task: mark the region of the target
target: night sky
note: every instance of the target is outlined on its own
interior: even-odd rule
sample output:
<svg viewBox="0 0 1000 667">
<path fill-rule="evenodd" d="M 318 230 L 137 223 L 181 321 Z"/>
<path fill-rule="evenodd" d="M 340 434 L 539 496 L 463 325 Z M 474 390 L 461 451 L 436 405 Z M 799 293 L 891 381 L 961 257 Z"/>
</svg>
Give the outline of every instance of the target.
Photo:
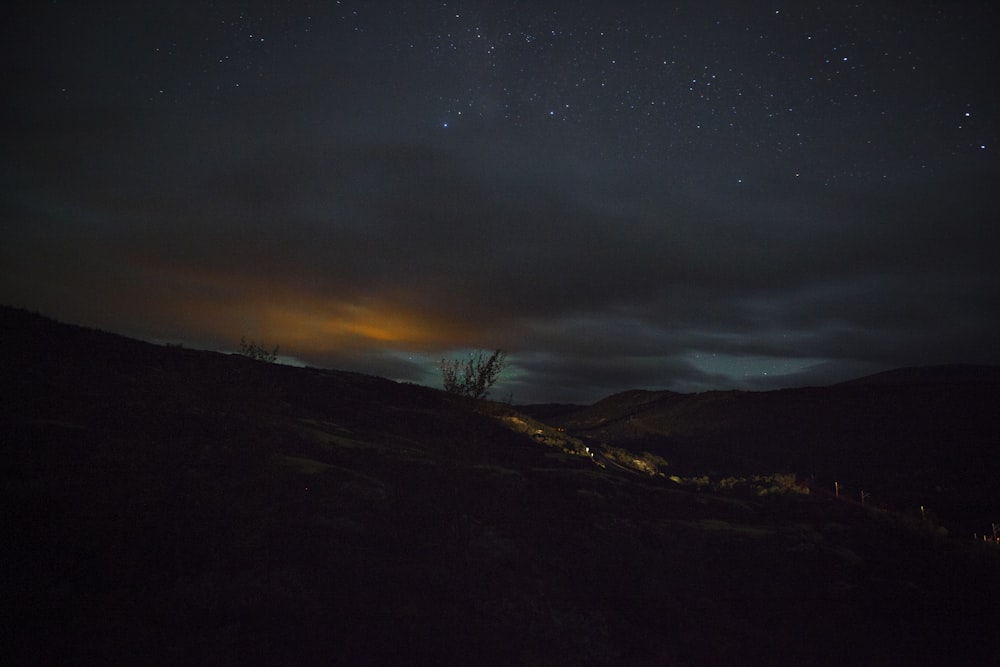
<svg viewBox="0 0 1000 667">
<path fill-rule="evenodd" d="M 991 2 L 332 2 L 38 2 L 8 8 L 2 29 L 5 77 L 0 303 L 153 341 L 232 352 L 242 336 L 280 348 L 284 362 L 351 370 L 439 387 L 438 360 L 480 348 L 509 350 L 511 363 L 493 396 L 516 401 L 593 401 L 622 389 L 760 389 L 828 383 L 894 367 L 946 363 L 1000 363 L 1000 26 Z"/>
</svg>

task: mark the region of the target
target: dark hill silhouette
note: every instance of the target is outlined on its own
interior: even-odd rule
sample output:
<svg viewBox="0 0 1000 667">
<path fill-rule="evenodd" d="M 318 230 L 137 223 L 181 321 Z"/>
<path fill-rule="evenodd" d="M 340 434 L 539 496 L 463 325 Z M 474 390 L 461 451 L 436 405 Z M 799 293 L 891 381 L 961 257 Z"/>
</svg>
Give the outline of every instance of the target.
<svg viewBox="0 0 1000 667">
<path fill-rule="evenodd" d="M 840 383 L 847 386 L 868 385 L 891 386 L 925 384 L 941 385 L 964 384 L 1000 385 L 1000 367 L 984 365 L 953 364 L 902 368 L 886 371 Z"/>
<path fill-rule="evenodd" d="M 700 459 L 712 466 L 736 453 L 747 472 L 795 449 L 788 441 L 775 445 L 744 425 L 768 423 L 773 434 L 786 432 L 789 414 L 852 423 L 859 443 L 867 429 L 888 431 L 893 409 L 910 418 L 919 404 L 978 428 L 979 399 L 966 395 L 963 411 L 924 388 L 901 404 L 869 386 L 766 394 L 630 392 L 580 411 L 560 427 L 496 404 L 461 402 L 439 391 L 354 373 L 267 364 L 234 355 L 157 346 L 0 307 L 0 391 L 3 450 L 0 485 L 4 511 L 1 662 L 7 664 L 436 664 L 809 664 L 813 665 L 986 664 L 994 654 L 1000 587 L 1000 547 L 945 533 L 934 517 L 880 510 L 761 477 L 732 488 L 689 481 Z M 587 451 L 571 430 L 623 444 L 641 428 L 676 451 L 678 480 L 627 465 L 636 451 L 622 447 Z M 863 473 L 862 466 L 834 447 L 830 459 Z M 955 445 L 956 459 L 974 451 Z"/>
<path fill-rule="evenodd" d="M 991 524 L 1000 504 L 1000 422 L 995 418 L 1000 399 L 1000 376 L 996 367 L 949 366 L 902 369 L 832 386 L 760 392 L 723 391 L 686 395 L 669 392 L 626 392 L 552 419 L 553 424 L 590 441 L 653 452 L 669 460 L 672 470 L 720 475 L 744 475 L 763 470 L 792 471 L 815 477 L 824 489 L 833 489 L 835 481 L 859 494 L 864 489 L 885 505 L 901 508 L 934 507 L 955 530 L 970 534 Z"/>
</svg>

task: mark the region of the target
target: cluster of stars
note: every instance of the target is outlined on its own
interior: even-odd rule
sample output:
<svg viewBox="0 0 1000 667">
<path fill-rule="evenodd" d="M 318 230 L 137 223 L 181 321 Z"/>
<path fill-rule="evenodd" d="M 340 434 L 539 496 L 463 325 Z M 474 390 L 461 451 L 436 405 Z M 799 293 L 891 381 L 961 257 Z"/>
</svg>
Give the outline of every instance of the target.
<svg viewBox="0 0 1000 667">
<path fill-rule="evenodd" d="M 887 179 L 925 173 L 942 155 L 985 154 L 996 138 L 986 132 L 994 123 L 979 121 L 988 108 L 974 86 L 962 100 L 962 81 L 941 80 L 948 86 L 933 86 L 934 45 L 912 26 L 936 29 L 933 15 L 902 25 L 902 18 L 853 7 L 835 12 L 746 8 L 721 18 L 653 3 L 634 12 L 610 12 L 583 5 L 576 9 L 471 8 L 447 1 L 431 8 L 379 7 L 341 0 L 320 18 L 307 11 L 213 9 L 207 12 L 202 33 L 168 34 L 150 46 L 151 59 L 141 82 L 148 103 L 203 101 L 228 104 L 228 95 L 281 88 L 291 62 L 321 71 L 328 66 L 333 77 L 311 77 L 319 100 L 351 95 L 337 87 L 346 69 L 376 63 L 414 81 L 424 99 L 406 108 L 425 115 L 424 122 L 446 132 L 517 132 L 564 138 L 583 156 L 681 162 L 694 158 L 726 160 L 744 172 L 755 162 L 788 179 L 829 183 L 838 178 Z M 330 67 L 309 54 L 338 54 L 341 47 L 352 56 Z"/>
<path fill-rule="evenodd" d="M 412 53 L 421 49 L 443 76 L 427 91 L 439 109 L 435 120 L 442 129 L 485 128 L 499 122 L 528 131 L 555 120 L 566 129 L 576 129 L 576 142 L 600 144 L 605 151 L 610 137 L 623 148 L 623 156 L 646 159 L 675 159 L 699 152 L 752 156 L 787 165 L 785 172 L 796 178 L 816 167 L 818 150 L 835 156 L 850 150 L 853 163 L 868 165 L 863 169 L 836 169 L 840 177 L 888 179 L 899 171 L 898 159 L 889 159 L 913 142 L 913 136 L 900 137 L 899 128 L 933 127 L 949 105 L 961 102 L 927 90 L 925 59 L 914 40 L 897 27 L 898 39 L 883 39 L 892 16 L 870 24 L 871 16 L 843 16 L 840 23 L 815 25 L 815 20 L 775 10 L 772 25 L 762 17 L 744 16 L 745 25 L 724 18 L 699 25 L 662 11 L 651 20 L 642 16 L 606 19 L 552 11 L 535 16 L 483 16 L 451 11 L 442 22 L 442 29 L 408 42 Z M 928 156 L 970 145 L 966 137 L 951 133 L 935 133 L 932 147 L 921 137 Z M 926 168 L 928 158 L 915 154 L 914 171 Z M 911 104 L 901 107 L 898 98 L 901 90 Z M 984 152 L 988 142 L 980 139 L 972 145 Z"/>
</svg>

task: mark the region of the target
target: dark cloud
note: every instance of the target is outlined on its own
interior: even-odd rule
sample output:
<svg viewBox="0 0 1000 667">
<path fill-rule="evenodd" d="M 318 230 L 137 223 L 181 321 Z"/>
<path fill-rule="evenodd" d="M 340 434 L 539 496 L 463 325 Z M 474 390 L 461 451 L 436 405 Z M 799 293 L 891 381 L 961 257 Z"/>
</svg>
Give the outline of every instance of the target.
<svg viewBox="0 0 1000 667">
<path fill-rule="evenodd" d="M 588 4 L 577 12 L 456 6 L 453 11 L 345 3 L 313 12 L 222 3 L 189 16 L 173 9 L 110 4 L 97 11 L 57 6 L 18 12 L 17 37 L 6 27 L 15 99 L 6 110 L 4 173 L 12 187 L 2 204 L 8 230 L 3 248 L 0 299 L 66 318 L 149 338 L 184 340 L 224 349 L 244 334 L 275 341 L 294 359 L 433 384 L 439 357 L 499 344 L 513 353 L 504 389 L 518 400 L 591 400 L 625 388 L 763 388 L 841 379 L 850 372 L 943 362 L 998 363 L 998 228 L 996 95 L 985 58 L 952 75 L 957 50 L 980 55 L 994 51 L 972 4 L 955 14 L 922 11 L 894 17 L 862 8 L 822 11 L 716 13 L 651 5 L 636 14 Z"/>
</svg>

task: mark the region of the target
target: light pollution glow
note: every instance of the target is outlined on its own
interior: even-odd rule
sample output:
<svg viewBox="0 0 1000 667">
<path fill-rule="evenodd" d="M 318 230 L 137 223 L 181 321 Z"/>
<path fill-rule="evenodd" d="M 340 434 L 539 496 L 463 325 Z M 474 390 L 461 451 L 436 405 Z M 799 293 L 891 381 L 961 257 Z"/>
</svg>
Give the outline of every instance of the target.
<svg viewBox="0 0 1000 667">
<path fill-rule="evenodd" d="M 190 338 L 202 339 L 223 349 L 245 336 L 271 345 L 278 344 L 286 355 L 303 358 L 332 353 L 391 347 L 402 350 L 425 351 L 459 346 L 466 341 L 462 329 L 396 303 L 396 298 L 370 294 L 354 299 L 311 293 L 298 284 L 215 272 L 196 271 L 184 274 L 174 272 L 169 281 L 170 287 L 155 296 L 122 305 L 151 322 L 157 322 L 165 329 Z"/>
</svg>

